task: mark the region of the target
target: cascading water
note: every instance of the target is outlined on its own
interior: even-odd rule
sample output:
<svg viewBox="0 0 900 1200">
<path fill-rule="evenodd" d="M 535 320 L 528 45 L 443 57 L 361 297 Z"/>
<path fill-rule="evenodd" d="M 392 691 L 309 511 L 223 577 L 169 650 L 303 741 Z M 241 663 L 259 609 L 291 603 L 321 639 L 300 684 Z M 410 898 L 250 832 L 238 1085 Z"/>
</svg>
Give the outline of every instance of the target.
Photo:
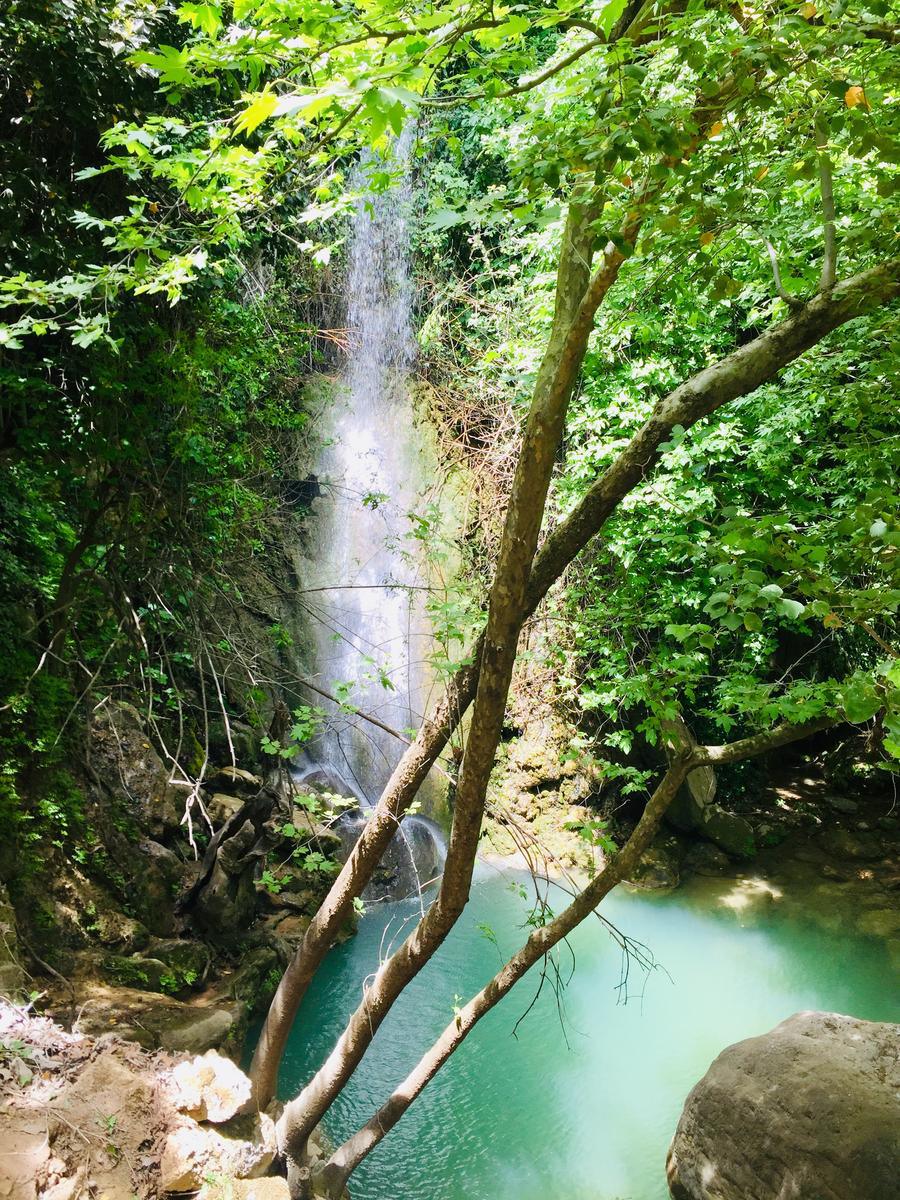
<svg viewBox="0 0 900 1200">
<path fill-rule="evenodd" d="M 349 849 L 402 753 L 405 744 L 394 735 L 417 727 L 428 704 L 430 682 L 427 662 L 432 640 L 423 600 L 428 586 L 428 569 L 411 533 L 410 514 L 423 510 L 424 447 L 416 428 L 408 383 L 415 347 L 411 323 L 412 289 L 409 267 L 410 158 L 414 133 L 409 129 L 393 144 L 390 163 L 371 158 L 359 166 L 354 183 L 363 193 L 354 214 L 347 279 L 349 344 L 344 393 L 335 397 L 324 419 L 324 445 L 317 468 L 322 494 L 315 500 L 312 569 L 318 589 L 307 607 L 314 618 L 315 678 L 321 688 L 346 700 L 344 707 L 328 703 L 325 726 L 298 767 L 299 779 L 357 799 L 359 811 L 343 818 L 338 829 Z M 424 817 L 407 817 L 384 860 L 381 879 L 367 899 L 407 895 L 439 873 L 444 854 L 439 826 Z M 400 180 L 386 190 L 365 192 L 367 180 L 389 165 Z"/>
</svg>

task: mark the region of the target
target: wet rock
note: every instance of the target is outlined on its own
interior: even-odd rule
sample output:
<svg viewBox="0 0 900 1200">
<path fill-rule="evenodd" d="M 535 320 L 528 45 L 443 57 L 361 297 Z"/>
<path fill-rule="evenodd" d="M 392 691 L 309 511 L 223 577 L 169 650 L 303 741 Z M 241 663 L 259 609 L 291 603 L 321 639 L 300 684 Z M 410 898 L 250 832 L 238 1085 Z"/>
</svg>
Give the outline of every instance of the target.
<svg viewBox="0 0 900 1200">
<path fill-rule="evenodd" d="M 739 858 L 753 857 L 756 848 L 753 831 L 748 822 L 738 815 L 729 812 L 714 804 L 706 811 L 702 829 L 703 835 L 712 841 L 727 853 Z"/>
<path fill-rule="evenodd" d="M 628 882 L 634 887 L 650 890 L 678 887 L 680 879 L 678 858 L 671 848 L 661 845 L 653 845 L 645 852 Z"/>
<path fill-rule="evenodd" d="M 809 1012 L 796 1014 L 767 1034 L 732 1045 L 722 1052 L 688 1097 L 667 1157 L 667 1175 L 673 1200 L 772 1200 L 776 1197 L 815 1200 L 893 1200 L 900 1171 L 896 1092 L 900 1085 L 900 1026 L 863 1021 L 836 1014 Z"/>
<path fill-rule="evenodd" d="M 182 1192 L 195 1190 L 203 1186 L 206 1176 L 227 1173 L 238 1179 L 251 1179 L 263 1176 L 274 1161 L 276 1150 L 274 1123 L 266 1114 L 253 1114 L 215 1130 L 189 1124 L 170 1133 L 165 1142 L 160 1163 L 160 1187 L 162 1192 Z"/>
<path fill-rule="evenodd" d="M 235 1116 L 250 1097 L 252 1089 L 249 1078 L 230 1060 L 210 1049 L 203 1055 L 178 1064 L 171 1072 L 168 1082 L 168 1091 L 175 1106 L 196 1120 L 217 1123 L 226 1122 Z"/>
<path fill-rule="evenodd" d="M 789 836 L 791 831 L 786 823 L 774 824 L 762 823 L 756 828 L 755 837 L 758 844 L 765 847 L 771 847 L 779 845 Z"/>
<path fill-rule="evenodd" d="M 883 850 L 880 840 L 874 834 L 866 832 L 853 832 L 844 828 L 833 827 L 825 830 L 820 837 L 820 842 L 827 852 L 839 858 L 847 858 L 859 861 L 874 861 L 882 856 Z"/>
<path fill-rule="evenodd" d="M 864 913 L 859 916 L 856 923 L 858 931 L 864 935 L 885 938 L 891 938 L 900 934 L 900 910 L 884 908 L 872 910 Z"/>
<path fill-rule="evenodd" d="M 854 801 L 844 796 L 829 796 L 826 801 L 830 808 L 839 813 L 849 815 L 857 814 L 860 806 Z"/>
<path fill-rule="evenodd" d="M 842 864 L 835 864 L 827 862 L 821 865 L 821 873 L 825 878 L 846 882 L 855 878 L 855 872 L 852 868 Z"/>
<path fill-rule="evenodd" d="M 716 876 L 728 873 L 732 870 L 732 861 L 724 851 L 717 846 L 709 842 L 697 842 L 689 849 L 685 858 L 685 867 L 690 871 L 696 874 L 706 876 Z"/>
</svg>

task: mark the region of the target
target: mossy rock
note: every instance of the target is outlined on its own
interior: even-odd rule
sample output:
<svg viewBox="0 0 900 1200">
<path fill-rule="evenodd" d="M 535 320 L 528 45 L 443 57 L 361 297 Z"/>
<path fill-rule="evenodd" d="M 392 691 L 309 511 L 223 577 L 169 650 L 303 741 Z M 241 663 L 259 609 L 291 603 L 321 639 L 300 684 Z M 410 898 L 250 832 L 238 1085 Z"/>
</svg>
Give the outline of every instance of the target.
<svg viewBox="0 0 900 1200">
<path fill-rule="evenodd" d="M 172 939 L 154 939 L 147 948 L 148 955 L 161 961 L 170 968 L 170 972 L 178 982 L 177 989 L 166 987 L 167 991 L 201 986 L 212 962 L 212 951 L 204 943 L 194 940 Z"/>
<path fill-rule="evenodd" d="M 627 882 L 633 887 L 645 890 L 671 889 L 677 887 L 680 881 L 680 874 L 678 857 L 671 845 L 658 844 L 650 847 L 645 852 Z"/>
<path fill-rule="evenodd" d="M 875 861 L 884 855 L 884 848 L 880 839 L 874 834 L 867 832 L 856 832 L 838 827 L 832 827 L 823 832 L 820 839 L 822 846 L 831 854 L 839 858 L 860 861 Z"/>
<path fill-rule="evenodd" d="M 173 978 L 171 968 L 159 959 L 139 956 L 127 956 L 110 954 L 103 957 L 100 962 L 99 969 L 102 977 L 111 983 L 152 992 L 165 993 L 170 988 L 163 982 Z"/>
<path fill-rule="evenodd" d="M 259 946 L 243 956 L 241 965 L 227 981 L 228 994 L 246 1006 L 249 1012 L 256 1013 L 267 1007 L 280 981 L 286 962 L 273 946 Z"/>
<path fill-rule="evenodd" d="M 753 857 L 757 851 L 753 830 L 749 823 L 741 817 L 729 812 L 717 805 L 711 805 L 705 810 L 702 827 L 702 835 L 713 842 L 728 854 L 740 858 Z"/>
</svg>

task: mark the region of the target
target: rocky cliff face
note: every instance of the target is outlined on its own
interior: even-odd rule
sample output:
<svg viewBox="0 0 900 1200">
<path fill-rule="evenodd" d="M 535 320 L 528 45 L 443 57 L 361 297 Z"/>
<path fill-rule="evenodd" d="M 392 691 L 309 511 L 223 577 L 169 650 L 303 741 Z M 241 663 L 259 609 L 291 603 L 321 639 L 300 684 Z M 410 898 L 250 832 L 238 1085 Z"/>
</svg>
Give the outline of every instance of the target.
<svg viewBox="0 0 900 1200">
<path fill-rule="evenodd" d="M 900 1175 L 900 1105 L 900 1025 L 868 1022 L 837 1014 L 810 1012 L 796 1014 L 767 1034 L 727 1047 L 688 1097 L 668 1156 L 667 1173 L 672 1200 L 886 1200 L 893 1200 Z"/>
<path fill-rule="evenodd" d="M 184 676 L 177 720 L 161 698 L 135 697 L 134 704 L 105 695 L 94 705 L 78 738 L 68 777 L 73 799 L 51 836 L 25 838 L 0 873 L 0 996 L 45 991 L 52 1010 L 68 1020 L 80 1013 L 81 1029 L 99 1031 L 111 1027 L 149 1047 L 201 1051 L 213 1045 L 239 1052 L 249 1015 L 267 1004 L 289 955 L 330 881 L 329 867 L 338 840 L 310 821 L 296 822 L 290 838 L 281 832 L 295 814 L 283 760 L 262 751 L 266 737 L 275 737 L 295 700 L 302 635 L 293 620 L 297 605 L 296 546 L 304 530 L 296 516 L 281 514 L 269 528 L 271 544 L 258 563 L 248 563 L 217 615 L 216 639 L 204 675 Z M 318 868 L 283 870 L 279 865 L 310 849 Z M 253 687 L 245 665 L 252 664 L 267 686 Z"/>
</svg>

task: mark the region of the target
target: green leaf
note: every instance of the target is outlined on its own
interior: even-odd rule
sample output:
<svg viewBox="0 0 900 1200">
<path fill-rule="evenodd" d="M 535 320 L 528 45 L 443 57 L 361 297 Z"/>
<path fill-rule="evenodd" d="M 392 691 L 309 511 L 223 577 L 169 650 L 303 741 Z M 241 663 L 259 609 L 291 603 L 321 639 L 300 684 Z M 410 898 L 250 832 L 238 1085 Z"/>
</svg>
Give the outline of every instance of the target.
<svg viewBox="0 0 900 1200">
<path fill-rule="evenodd" d="M 609 35 L 615 24 L 624 12 L 627 0 L 608 0 L 608 2 L 601 11 L 599 23 L 605 34 Z"/>
<path fill-rule="evenodd" d="M 252 102 L 239 116 L 235 122 L 235 130 L 240 133 L 251 133 L 274 113 L 278 105 L 278 96 L 273 92 L 267 89 L 256 97 Z"/>
<path fill-rule="evenodd" d="M 867 721 L 874 717 L 881 707 L 881 701 L 874 688 L 868 681 L 857 680 L 852 682 L 845 692 L 843 701 L 844 715 L 849 722 L 859 724 Z"/>
<path fill-rule="evenodd" d="M 222 27 L 221 11 L 218 5 L 207 3 L 183 3 L 178 10 L 178 19 L 212 36 Z"/>
<path fill-rule="evenodd" d="M 805 605 L 795 600 L 784 598 L 778 601 L 777 609 L 779 613 L 791 619 L 798 619 L 805 611 Z"/>
</svg>

